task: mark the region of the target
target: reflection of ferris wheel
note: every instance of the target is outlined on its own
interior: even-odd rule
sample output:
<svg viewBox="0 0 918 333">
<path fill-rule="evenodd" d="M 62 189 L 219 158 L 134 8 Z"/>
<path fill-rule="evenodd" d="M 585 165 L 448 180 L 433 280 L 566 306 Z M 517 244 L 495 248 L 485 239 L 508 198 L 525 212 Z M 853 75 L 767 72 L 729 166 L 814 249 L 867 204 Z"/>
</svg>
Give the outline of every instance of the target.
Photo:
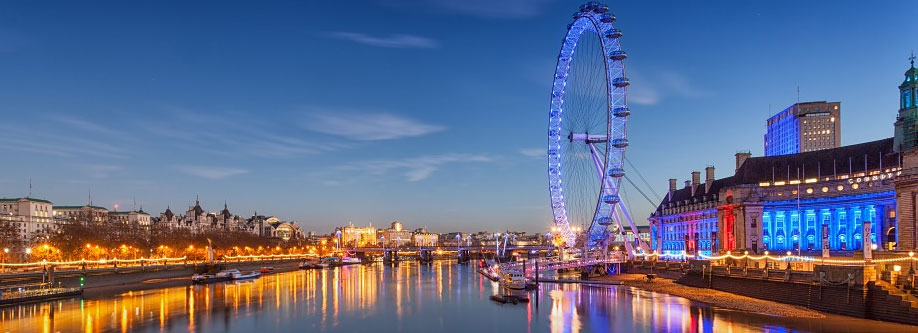
<svg viewBox="0 0 918 333">
<path fill-rule="evenodd" d="M 572 229 L 581 228 L 587 233 L 587 245 L 595 248 L 608 238 L 608 229 L 614 224 L 621 233 L 622 219 L 629 221 L 633 231 L 637 231 L 619 196 L 621 180 L 625 175 L 623 164 L 628 141 L 626 135 L 626 121 L 630 113 L 627 103 L 626 88 L 630 83 L 625 74 L 624 61 L 627 56 L 620 46 L 621 31 L 613 26 L 616 17 L 609 12 L 609 7 L 595 2 L 590 2 L 580 6 L 562 42 L 552 86 L 548 141 L 549 188 L 555 224 L 567 244 L 575 245 L 577 236 Z"/>
</svg>

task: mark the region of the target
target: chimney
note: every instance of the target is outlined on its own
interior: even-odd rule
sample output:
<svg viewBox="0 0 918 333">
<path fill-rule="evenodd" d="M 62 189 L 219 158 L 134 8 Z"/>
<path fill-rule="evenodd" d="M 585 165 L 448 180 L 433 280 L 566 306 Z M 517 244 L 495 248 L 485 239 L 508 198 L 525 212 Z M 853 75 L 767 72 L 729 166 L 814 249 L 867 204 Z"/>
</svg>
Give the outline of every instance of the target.
<svg viewBox="0 0 918 333">
<path fill-rule="evenodd" d="M 694 198 L 695 191 L 700 183 L 700 172 L 694 170 L 691 174 L 691 185 L 692 191 L 691 189 L 691 194 Z"/>
<path fill-rule="evenodd" d="M 669 192 L 668 197 L 669 195 L 669 200 L 672 200 L 673 198 L 673 192 L 676 192 L 676 178 L 670 178 L 669 181 Z"/>
<path fill-rule="evenodd" d="M 691 182 L 690 180 L 686 180 L 685 182 L 684 180 L 685 188 L 687 188 L 691 187 Z"/>
<path fill-rule="evenodd" d="M 711 166 L 707 166 L 705 169 L 705 194 L 708 194 L 715 178 L 714 173 L 715 169 L 713 165 Z"/>
<path fill-rule="evenodd" d="M 735 154 L 736 162 L 736 168 L 735 173 L 742 166 L 747 159 L 751 157 L 751 153 L 749 152 L 739 152 Z"/>
</svg>

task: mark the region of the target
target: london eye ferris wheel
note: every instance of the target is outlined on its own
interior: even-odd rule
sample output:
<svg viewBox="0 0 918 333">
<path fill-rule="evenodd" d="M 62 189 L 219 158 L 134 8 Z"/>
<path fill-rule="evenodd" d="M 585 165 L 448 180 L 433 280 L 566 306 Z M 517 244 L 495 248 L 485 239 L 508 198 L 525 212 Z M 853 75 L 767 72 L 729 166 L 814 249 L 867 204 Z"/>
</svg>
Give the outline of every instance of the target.
<svg viewBox="0 0 918 333">
<path fill-rule="evenodd" d="M 616 19 L 607 6 L 596 2 L 589 2 L 579 7 L 563 39 L 555 70 L 552 85 L 548 132 L 548 165 L 549 189 L 554 222 L 563 240 L 569 245 L 574 245 L 579 237 L 574 230 L 579 229 L 586 231 L 583 239 L 589 247 L 600 246 L 608 237 L 613 224 L 621 230 L 623 218 L 633 225 L 621 200 L 619 192 L 625 172 L 623 164 L 628 143 L 626 127 L 630 111 L 627 101 L 627 88 L 630 83 L 625 74 L 624 60 L 628 57 L 621 47 L 622 31 L 614 26 Z"/>
</svg>

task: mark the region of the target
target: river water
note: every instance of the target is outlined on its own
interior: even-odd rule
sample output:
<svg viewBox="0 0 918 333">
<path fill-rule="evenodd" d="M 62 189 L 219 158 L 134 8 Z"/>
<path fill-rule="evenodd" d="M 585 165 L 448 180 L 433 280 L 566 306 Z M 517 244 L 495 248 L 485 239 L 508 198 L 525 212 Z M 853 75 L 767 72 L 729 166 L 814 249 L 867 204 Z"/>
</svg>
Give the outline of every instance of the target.
<svg viewBox="0 0 918 333">
<path fill-rule="evenodd" d="M 394 267 L 379 263 L 322 270 L 298 271 L 267 275 L 253 281 L 142 290 L 86 299 L 79 298 L 0 308 L 0 329 L 5 332 L 367 332 L 635 332 L 757 332 L 765 331 L 836 332 L 891 331 L 912 327 L 841 317 L 832 317 L 828 320 L 795 320 L 713 308 L 678 297 L 619 286 L 590 287 L 575 285 L 543 284 L 539 291 L 530 293 L 531 303 L 499 305 L 488 298 L 499 291 L 498 285 L 475 273 L 473 266 L 440 261 L 427 265 L 406 262 Z"/>
</svg>

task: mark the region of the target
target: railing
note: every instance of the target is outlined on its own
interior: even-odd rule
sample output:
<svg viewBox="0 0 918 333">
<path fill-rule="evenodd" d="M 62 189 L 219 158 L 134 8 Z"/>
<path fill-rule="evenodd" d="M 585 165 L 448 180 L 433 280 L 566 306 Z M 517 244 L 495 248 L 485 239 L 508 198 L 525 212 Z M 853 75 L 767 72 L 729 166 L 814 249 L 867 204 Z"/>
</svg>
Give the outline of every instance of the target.
<svg viewBox="0 0 918 333">
<path fill-rule="evenodd" d="M 77 271 L 82 272 L 100 272 L 123 269 L 138 268 L 169 267 L 178 267 L 190 264 L 194 265 L 207 263 L 207 259 L 190 259 L 185 257 L 169 258 L 112 259 L 61 261 L 47 261 L 24 263 L 6 263 L 0 264 L 0 273 L 6 276 L 15 275 L 27 275 L 42 274 L 47 267 L 54 267 L 57 274 Z M 280 254 L 276 255 L 252 255 L 226 256 L 214 261 L 219 263 L 226 262 L 281 260 L 298 259 L 316 257 L 315 254 Z"/>
<path fill-rule="evenodd" d="M 618 255 L 607 258 L 592 258 L 571 260 L 540 261 L 530 261 L 516 262 L 500 264 L 501 270 L 513 270 L 525 268 L 527 274 L 532 273 L 538 266 L 538 271 L 551 271 L 556 270 L 598 265 L 613 264 L 621 263 L 625 261 L 623 257 Z"/>
</svg>

